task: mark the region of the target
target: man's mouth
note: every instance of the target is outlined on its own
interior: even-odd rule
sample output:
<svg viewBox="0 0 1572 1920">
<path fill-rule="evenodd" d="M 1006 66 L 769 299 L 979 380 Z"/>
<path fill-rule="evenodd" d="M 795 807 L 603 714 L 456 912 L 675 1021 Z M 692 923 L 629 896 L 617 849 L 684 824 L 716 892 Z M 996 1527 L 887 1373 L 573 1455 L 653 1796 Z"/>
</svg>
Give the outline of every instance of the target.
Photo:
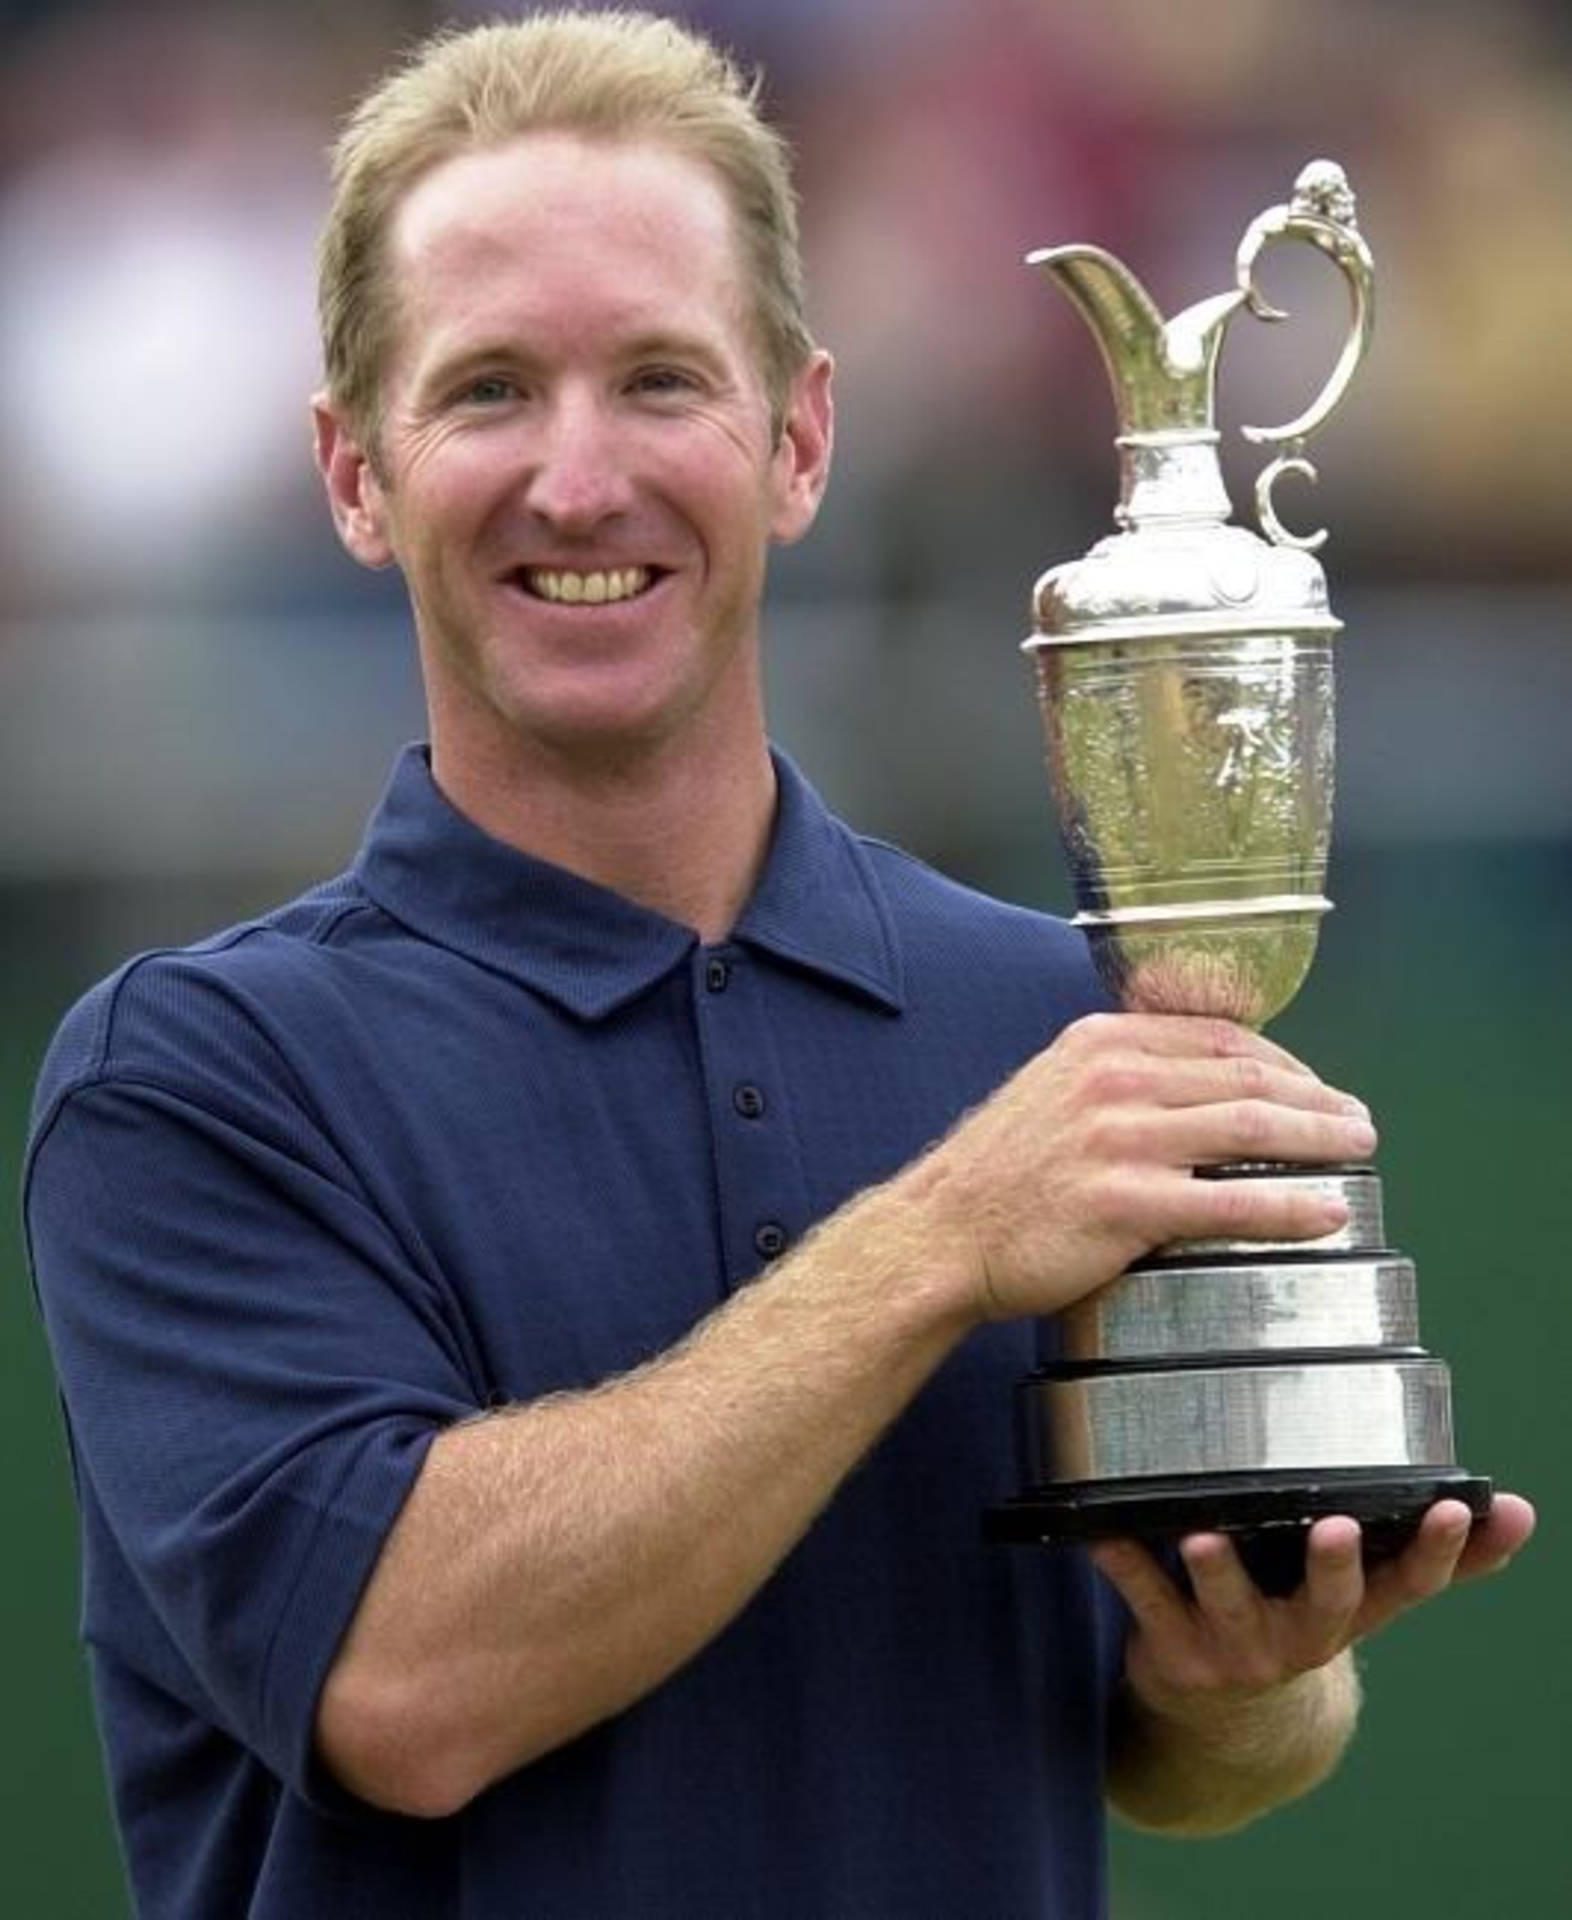
<svg viewBox="0 0 1572 1920">
<path fill-rule="evenodd" d="M 556 603 L 600 605 L 628 600 L 646 592 L 659 577 L 656 569 L 641 565 L 588 571 L 532 566 L 517 568 L 510 578 L 532 596 Z"/>
</svg>

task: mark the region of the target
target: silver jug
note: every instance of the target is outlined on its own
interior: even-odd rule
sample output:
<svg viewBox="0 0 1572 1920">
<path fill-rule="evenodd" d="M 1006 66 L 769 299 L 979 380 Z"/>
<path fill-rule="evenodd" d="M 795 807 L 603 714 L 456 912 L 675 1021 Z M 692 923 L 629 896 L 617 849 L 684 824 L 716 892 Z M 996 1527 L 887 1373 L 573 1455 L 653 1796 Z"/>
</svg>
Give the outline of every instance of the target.
<svg viewBox="0 0 1572 1920">
<path fill-rule="evenodd" d="M 1215 1015 L 1258 1026 L 1287 1006 L 1308 973 L 1323 913 L 1334 782 L 1333 637 L 1339 632 L 1316 553 L 1326 535 L 1292 535 L 1278 515 L 1273 490 L 1285 473 L 1315 480 L 1303 445 L 1338 404 L 1367 347 L 1373 320 L 1373 265 L 1342 168 L 1322 159 L 1302 170 L 1289 201 L 1252 221 L 1237 251 L 1234 287 L 1165 320 L 1130 270 L 1101 248 L 1073 244 L 1027 257 L 1070 297 L 1094 333 L 1112 380 L 1119 421 L 1119 530 L 1036 582 L 1030 638 L 1048 765 L 1082 928 L 1103 981 L 1125 1009 Z M 1298 1579 L 1304 1529 L 1320 1513 L 1347 1512 L 1362 1520 L 1371 1557 L 1396 1546 L 1443 1493 L 1484 1512 L 1491 1489 L 1454 1464 L 1448 1368 L 1419 1347 L 1414 1266 L 1385 1246 L 1380 1183 L 1370 1167 L 1204 1169 L 1205 1177 L 1299 1179 L 1335 1189 L 1351 1207 L 1348 1227 L 1316 1243 L 1190 1243 L 1164 1248 L 1045 1328 L 1045 1363 L 1021 1388 L 1024 1490 L 989 1515 L 996 1538 L 1035 1541 L 1126 1534 L 1158 1539 L 1210 1527 L 1244 1534 L 1257 1578 L 1280 1590 Z M 1255 485 L 1262 536 L 1230 523 L 1213 410 L 1218 353 L 1237 312 L 1281 320 L 1254 282 L 1258 256 L 1281 240 L 1309 241 L 1333 260 L 1348 286 L 1352 316 L 1339 361 L 1318 399 L 1287 425 L 1242 431 L 1276 453 Z"/>
</svg>

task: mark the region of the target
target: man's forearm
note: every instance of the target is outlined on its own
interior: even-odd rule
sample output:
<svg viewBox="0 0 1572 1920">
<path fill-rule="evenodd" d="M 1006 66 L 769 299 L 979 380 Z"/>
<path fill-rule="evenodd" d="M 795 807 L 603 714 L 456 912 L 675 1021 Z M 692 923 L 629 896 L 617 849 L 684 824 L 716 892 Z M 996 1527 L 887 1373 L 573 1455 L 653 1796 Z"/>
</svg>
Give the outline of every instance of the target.
<svg viewBox="0 0 1572 1920">
<path fill-rule="evenodd" d="M 764 1582 L 843 1479 L 972 1323 L 920 1276 L 935 1269 L 935 1248 L 908 1243 L 898 1190 L 880 1189 L 826 1222 L 797 1252 L 715 1314 L 670 1355 L 592 1392 L 565 1394 L 462 1424 L 436 1438 L 323 1691 L 318 1744 L 339 1778 L 370 1801 L 407 1812 L 437 1814 L 455 1809 L 488 1783 L 626 1706 L 669 1675 L 726 1624 Z"/>
<path fill-rule="evenodd" d="M 1228 1831 L 1315 1787 L 1333 1770 L 1354 1731 L 1361 1692 L 1351 1652 L 1344 1652 L 1329 1664 L 1262 1691 L 1178 1696 L 1154 1705 L 1126 1683 L 1111 1727 L 1107 1793 L 1114 1810 L 1135 1826 L 1178 1835 L 1208 1835 Z"/>
</svg>

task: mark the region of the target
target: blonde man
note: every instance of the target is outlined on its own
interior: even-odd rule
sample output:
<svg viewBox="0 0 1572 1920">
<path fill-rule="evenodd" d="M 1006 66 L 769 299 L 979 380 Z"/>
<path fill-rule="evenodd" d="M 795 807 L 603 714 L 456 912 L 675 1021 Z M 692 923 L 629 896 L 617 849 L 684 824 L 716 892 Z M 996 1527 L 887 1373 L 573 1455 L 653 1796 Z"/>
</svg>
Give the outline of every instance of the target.
<svg viewBox="0 0 1572 1920">
<path fill-rule="evenodd" d="M 1067 928 L 971 894 L 835 822 L 766 739 L 758 623 L 767 549 L 809 530 L 829 475 L 832 366 L 806 333 L 785 160 L 734 69 L 699 39 L 646 15 L 557 15 L 437 41 L 365 102 L 344 137 L 322 267 L 327 389 L 315 404 L 318 456 L 339 535 L 358 560 L 403 571 L 425 680 L 431 741 L 403 757 L 349 874 L 200 948 L 133 961 L 70 1016 L 44 1070 L 29 1169 L 28 1230 L 74 1441 L 88 1558 L 87 1627 L 118 1817 L 140 1912 L 166 1920 L 563 1916 L 634 1920 L 1102 1913 L 1102 1796 L 1153 1827 L 1217 1831 L 1308 1787 L 1332 1766 L 1354 1721 L 1350 1642 L 1459 1573 L 1500 1563 L 1531 1524 L 1509 1499 L 1479 1531 L 1442 1504 L 1403 1558 L 1366 1582 L 1352 1521 L 1320 1522 L 1297 1596 L 1264 1602 L 1220 1536 L 1187 1542 L 1190 1593 L 1129 1545 L 1084 1556 L 989 1553 L 977 1539 L 977 1503 L 1010 1481 L 1008 1391 L 1031 1358 L 1031 1325 L 1176 1236 L 1312 1237 L 1337 1225 L 1336 1208 L 1272 1184 L 1195 1181 L 1195 1165 L 1239 1156 L 1339 1161 L 1371 1150 L 1369 1115 L 1270 1043 L 1219 1023 L 1109 1015 Z"/>
</svg>

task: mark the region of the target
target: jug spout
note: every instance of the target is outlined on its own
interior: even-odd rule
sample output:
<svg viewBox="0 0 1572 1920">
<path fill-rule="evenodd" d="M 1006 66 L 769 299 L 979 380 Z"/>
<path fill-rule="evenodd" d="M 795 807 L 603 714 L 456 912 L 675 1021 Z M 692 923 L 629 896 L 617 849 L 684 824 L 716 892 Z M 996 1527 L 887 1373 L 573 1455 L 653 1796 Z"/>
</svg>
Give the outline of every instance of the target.
<svg viewBox="0 0 1572 1920">
<path fill-rule="evenodd" d="M 1273 504 L 1272 487 L 1284 473 L 1316 478 L 1302 445 L 1336 407 L 1368 345 L 1373 315 L 1373 263 L 1355 220 L 1354 197 L 1342 169 L 1332 161 L 1314 160 L 1301 170 L 1289 201 L 1256 217 L 1236 251 L 1234 288 L 1201 300 L 1166 321 L 1138 279 L 1115 257 L 1099 247 L 1077 244 L 1035 250 L 1026 261 L 1063 289 L 1089 325 L 1110 374 L 1120 428 L 1121 490 L 1116 519 L 1123 528 L 1227 521 L 1231 510 L 1216 453 L 1215 380 L 1218 357 L 1229 321 L 1242 305 L 1268 322 L 1288 317 L 1265 299 L 1255 281 L 1256 260 L 1268 248 L 1288 239 L 1308 241 L 1333 260 L 1345 279 L 1352 304 L 1351 326 L 1332 376 L 1309 408 L 1281 426 L 1241 429 L 1247 441 L 1283 449 L 1256 480 L 1257 518 L 1273 545 L 1314 550 L 1325 534 L 1295 535 L 1283 527 Z"/>
<path fill-rule="evenodd" d="M 1036 251 L 1027 258 L 1066 292 L 1095 336 L 1112 383 L 1119 423 L 1120 495 L 1114 518 L 1123 527 L 1157 523 L 1217 523 L 1227 520 L 1232 509 L 1218 461 L 1214 409 L 1215 370 L 1227 322 L 1248 297 L 1240 288 L 1206 298 L 1166 321 L 1142 285 L 1119 260 L 1099 247 L 1069 245 Z"/>
<path fill-rule="evenodd" d="M 1103 249 L 1083 244 L 1035 250 L 1026 259 L 1061 287 L 1085 319 L 1101 350 L 1113 387 L 1121 434 L 1211 434 L 1214 430 L 1214 397 L 1217 360 L 1228 321 L 1248 297 L 1240 288 L 1206 298 L 1165 321 L 1147 291 L 1123 263 Z"/>
</svg>

